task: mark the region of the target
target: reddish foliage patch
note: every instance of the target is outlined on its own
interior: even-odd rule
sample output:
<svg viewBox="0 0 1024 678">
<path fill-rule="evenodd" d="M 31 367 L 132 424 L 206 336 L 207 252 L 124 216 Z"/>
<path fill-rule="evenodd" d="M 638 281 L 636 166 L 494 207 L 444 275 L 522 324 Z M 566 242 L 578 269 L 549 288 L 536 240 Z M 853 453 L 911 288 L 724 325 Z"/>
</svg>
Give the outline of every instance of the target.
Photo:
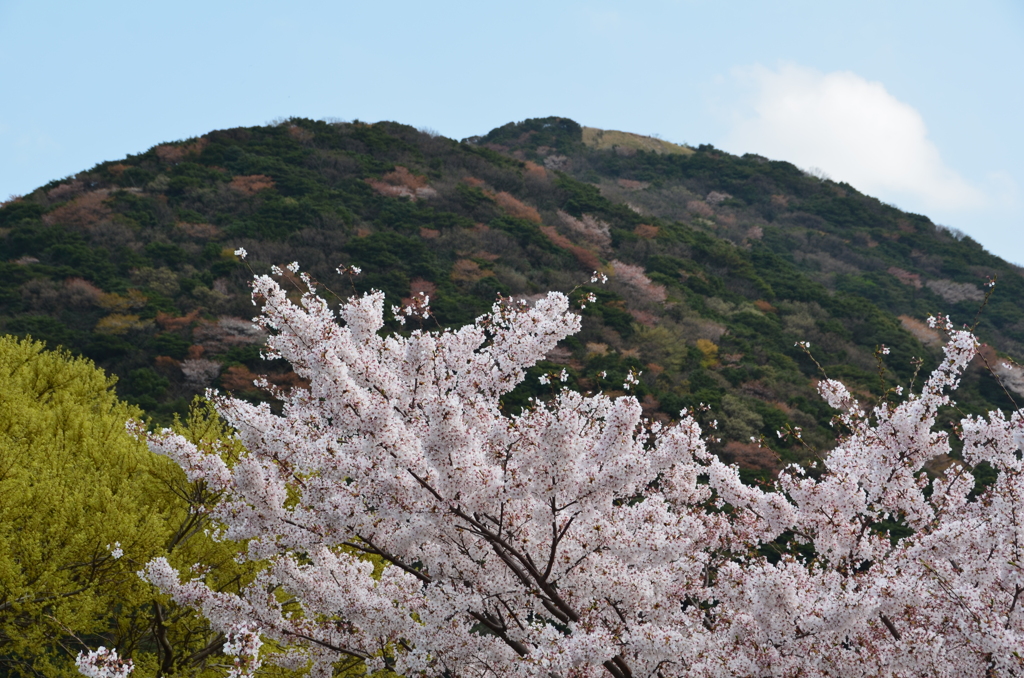
<svg viewBox="0 0 1024 678">
<path fill-rule="evenodd" d="M 154 151 L 159 159 L 168 164 L 178 164 L 187 157 L 193 155 L 197 155 L 203 151 L 208 144 L 208 140 L 204 137 L 202 137 L 193 142 L 182 145 L 177 145 L 165 144 L 155 147 Z"/>
<path fill-rule="evenodd" d="M 412 172 L 405 167 L 399 165 L 391 172 L 384 174 L 382 178 L 385 182 L 395 186 L 404 186 L 413 190 L 427 186 L 427 178 L 423 176 L 413 174 Z"/>
<path fill-rule="evenodd" d="M 923 322 L 907 315 L 900 315 L 898 318 L 904 328 L 925 345 L 938 346 L 943 343 L 942 335 L 935 329 L 930 327 Z"/>
<path fill-rule="evenodd" d="M 530 161 L 524 162 L 525 168 L 525 175 L 527 178 L 543 180 L 547 178 L 547 172 L 545 168 Z"/>
<path fill-rule="evenodd" d="M 640 404 L 645 416 L 649 417 L 660 408 L 661 404 L 653 395 L 647 393 L 643 398 Z"/>
<path fill-rule="evenodd" d="M 236 365 L 230 367 L 220 375 L 220 384 L 223 389 L 236 392 L 241 391 L 249 391 L 256 390 L 253 382 L 258 376 L 251 371 L 248 367 Z"/>
<path fill-rule="evenodd" d="M 393 197 L 408 197 L 412 199 L 433 197 L 437 192 L 429 186 L 426 177 L 414 174 L 405 167 L 399 165 L 391 172 L 386 173 L 379 179 L 366 179 L 367 183 L 382 195 Z"/>
<path fill-rule="evenodd" d="M 454 263 L 450 276 L 453 281 L 460 282 L 475 282 L 485 277 L 494 276 L 493 271 L 482 269 L 478 263 L 470 259 L 459 259 Z"/>
<path fill-rule="evenodd" d="M 767 471 L 772 477 L 777 476 L 781 466 L 778 456 L 775 452 L 767 448 L 761 447 L 753 443 L 747 443 L 736 441 L 731 441 L 725 444 L 725 455 L 731 463 L 736 463 L 742 468 L 746 469 Z"/>
<path fill-rule="evenodd" d="M 657 323 L 658 318 L 654 314 L 647 311 L 629 308 L 628 311 L 633 318 L 640 324 L 649 327 L 654 327 Z"/>
<path fill-rule="evenodd" d="M 540 229 L 548 238 L 555 245 L 571 252 L 584 269 L 592 271 L 599 269 L 601 265 L 597 254 L 590 250 L 575 244 L 564 236 L 558 233 L 554 227 L 550 226 L 541 226 Z"/>
<path fill-rule="evenodd" d="M 154 366 L 161 372 L 173 374 L 177 372 L 180 368 L 180 363 L 176 360 L 168 356 L 157 356 L 154 361 Z"/>
<path fill-rule="evenodd" d="M 643 239 L 653 239 L 659 234 L 659 228 L 655 226 L 646 224 L 640 224 L 634 228 L 634 234 Z"/>
<path fill-rule="evenodd" d="M 83 191 L 83 183 L 77 180 L 66 183 L 62 183 L 47 193 L 47 197 L 54 202 L 59 202 L 67 200 Z"/>
<path fill-rule="evenodd" d="M 897 278 L 902 284 L 914 287 L 916 289 L 922 289 L 921 275 L 912 273 L 894 266 L 887 269 L 887 272 Z"/>
<path fill-rule="evenodd" d="M 108 218 L 112 213 L 110 208 L 105 204 L 109 191 L 102 189 L 85 194 L 70 202 L 44 215 L 43 220 L 47 225 L 60 224 L 74 228 L 87 229 Z"/>
<path fill-rule="evenodd" d="M 302 378 L 293 371 L 281 374 L 276 374 L 260 375 L 265 377 L 269 382 L 283 389 L 289 390 L 295 388 L 308 388 L 310 383 L 308 379 Z"/>
<path fill-rule="evenodd" d="M 222 234 L 221 229 L 215 225 L 206 223 L 196 223 L 176 222 L 175 227 L 180 230 L 186 235 L 192 238 L 206 240 L 217 238 Z"/>
<path fill-rule="evenodd" d="M 410 293 L 413 297 L 418 296 L 422 293 L 428 296 L 434 296 L 436 291 L 436 286 L 435 284 L 420 277 L 412 278 Z"/>
<path fill-rule="evenodd" d="M 510 194 L 502 191 L 491 196 L 500 207 L 510 216 L 530 221 L 538 224 L 542 221 L 539 212 L 533 207 L 523 203 Z"/>
<path fill-rule="evenodd" d="M 253 382 L 258 379 L 265 379 L 271 384 L 285 390 L 290 390 L 294 388 L 308 388 L 310 382 L 292 371 L 278 374 L 260 374 L 252 372 L 248 367 L 236 365 L 228 368 L 220 376 L 220 384 L 223 389 L 234 392 L 251 392 L 260 390 Z"/>
<path fill-rule="evenodd" d="M 243 176 L 235 176 L 229 184 L 231 188 L 245 195 L 253 195 L 261 191 L 274 188 L 275 184 L 272 178 L 264 175 L 245 175 Z"/>
<path fill-rule="evenodd" d="M 163 312 L 158 312 L 155 319 L 157 325 L 163 329 L 171 331 L 182 329 L 189 326 L 198 320 L 199 316 L 199 309 L 192 311 L 185 316 L 175 317 Z"/>
</svg>

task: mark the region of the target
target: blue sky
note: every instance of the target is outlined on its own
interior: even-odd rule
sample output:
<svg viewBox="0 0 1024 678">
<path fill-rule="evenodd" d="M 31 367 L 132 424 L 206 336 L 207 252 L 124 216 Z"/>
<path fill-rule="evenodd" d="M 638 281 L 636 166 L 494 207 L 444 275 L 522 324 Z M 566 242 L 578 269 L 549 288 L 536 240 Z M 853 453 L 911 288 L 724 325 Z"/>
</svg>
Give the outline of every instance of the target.
<svg viewBox="0 0 1024 678">
<path fill-rule="evenodd" d="M 998 255 L 1024 265 L 1024 3 L 1014 0 L 859 2 L 682 0 L 607 2 L 293 2 L 63 2 L 0 0 L 0 200 L 161 142 L 197 136 L 213 129 L 260 124 L 285 116 L 399 121 L 459 139 L 528 117 L 563 115 L 589 126 L 651 134 L 680 143 L 709 143 L 734 153 L 754 152 L 825 172 L 887 202 L 964 231 Z"/>
</svg>

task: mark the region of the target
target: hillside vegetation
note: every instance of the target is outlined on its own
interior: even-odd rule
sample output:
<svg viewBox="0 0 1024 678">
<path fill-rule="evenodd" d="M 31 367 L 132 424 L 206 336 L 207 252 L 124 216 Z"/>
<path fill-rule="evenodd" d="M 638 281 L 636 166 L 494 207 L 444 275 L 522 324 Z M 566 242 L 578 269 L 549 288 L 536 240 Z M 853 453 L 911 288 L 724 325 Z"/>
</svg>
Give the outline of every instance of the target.
<svg viewBox="0 0 1024 678">
<path fill-rule="evenodd" d="M 566 369 L 571 386 L 620 393 L 629 370 L 642 372 L 636 392 L 649 416 L 670 420 L 685 408 L 704 409 L 706 421 L 718 420 L 718 454 L 743 466 L 747 478 L 771 475 L 788 461 L 807 461 L 802 443 L 779 433 L 798 426 L 813 449 L 828 445 L 832 412 L 813 391 L 823 374 L 843 380 L 869 401 L 937 364 L 943 338 L 924 323 L 929 314 L 948 313 L 956 323 L 974 324 L 987 347 L 958 394 L 963 412 L 1011 407 L 1024 378 L 1005 358 L 1024 356 L 1024 280 L 1019 269 L 990 254 L 966 236 L 857 192 L 853 187 L 808 175 L 791 164 L 752 155 L 734 156 L 707 145 L 692 149 L 636 135 L 585 128 L 562 117 L 512 123 L 461 143 L 394 123 L 331 123 L 296 118 L 277 125 L 214 131 L 199 138 L 166 144 L 50 184 L 0 207 L 0 331 L 44 340 L 91 359 L 119 378 L 117 393 L 162 420 L 185 410 L 193 394 L 212 386 L 259 400 L 273 397 L 252 385 L 257 374 L 286 389 L 303 383 L 285 364 L 260 359 L 261 333 L 248 321 L 255 313 L 246 283 L 253 275 L 296 261 L 337 301 L 355 292 L 382 289 L 391 305 L 427 293 L 439 326 L 464 324 L 489 308 L 499 294 L 528 298 L 551 289 L 598 297 L 583 310 L 583 330 L 556 349 L 504 403 L 510 412 L 551 391 L 537 377 Z M 360 266 L 362 275 L 338 277 L 337 266 Z M 589 283 L 595 269 L 610 276 L 607 285 Z M 989 279 L 999 282 L 983 311 Z M 241 246 L 250 253 L 244 264 L 232 253 Z M 763 435 L 774 451 L 750 443 Z M 811 358 L 795 343 L 810 341 Z"/>
</svg>

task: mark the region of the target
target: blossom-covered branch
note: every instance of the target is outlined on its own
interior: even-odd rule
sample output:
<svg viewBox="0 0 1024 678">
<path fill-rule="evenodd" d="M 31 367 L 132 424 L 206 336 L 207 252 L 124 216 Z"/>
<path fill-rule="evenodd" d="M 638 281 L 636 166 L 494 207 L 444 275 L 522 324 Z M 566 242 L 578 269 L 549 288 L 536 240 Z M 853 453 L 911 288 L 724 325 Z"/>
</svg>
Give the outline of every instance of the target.
<svg viewBox="0 0 1024 678">
<path fill-rule="evenodd" d="M 581 326 L 566 297 L 554 292 L 532 306 L 503 299 L 473 324 L 457 330 L 382 335 L 384 298 L 380 292 L 349 299 L 336 314 L 311 291 L 295 304 L 272 278 L 260 276 L 253 293 L 265 303 L 259 323 L 270 332 L 268 355 L 285 358 L 310 385 L 283 395 L 284 411 L 216 395 L 217 409 L 236 429 L 248 452 L 231 465 L 167 430 L 150 438 L 150 446 L 230 498 L 214 509 L 227 537 L 249 543 L 244 557 L 269 563 L 241 597 L 211 590 L 198 580 L 182 580 L 166 561 L 150 562 L 145 576 L 180 603 L 195 605 L 224 633 L 258 632 L 290 649 L 287 662 L 312 662 L 314 676 L 330 676 L 332 663 L 351 657 L 409 676 L 711 676 L 1022 675 L 1022 534 L 1021 412 L 964 420 L 964 458 L 931 483 L 921 470 L 926 461 L 951 449 L 946 434 L 934 430 L 937 413 L 977 348 L 972 334 L 954 331 L 943 362 L 919 393 L 867 413 L 837 381 L 822 381 L 822 393 L 851 431 L 826 458 L 823 473 L 812 478 L 790 467 L 770 492 L 742 484 L 737 470 L 707 452 L 699 425 L 685 414 L 672 427 L 646 421 L 635 397 L 584 396 L 564 389 L 513 417 L 502 414 L 500 399 L 522 381 L 528 368 Z M 786 534 L 809 544 L 814 555 L 767 560 L 758 549 Z M 995 484 L 973 501 L 970 467 L 985 460 L 1000 472 Z M 880 528 L 888 520 L 906 524 L 914 534 L 895 542 Z"/>
</svg>

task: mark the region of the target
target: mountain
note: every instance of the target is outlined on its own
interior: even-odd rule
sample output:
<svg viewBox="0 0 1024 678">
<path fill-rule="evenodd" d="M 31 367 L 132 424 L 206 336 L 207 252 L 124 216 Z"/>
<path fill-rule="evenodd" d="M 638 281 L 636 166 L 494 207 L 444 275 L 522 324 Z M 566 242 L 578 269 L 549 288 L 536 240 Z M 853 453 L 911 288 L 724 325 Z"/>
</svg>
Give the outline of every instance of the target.
<svg viewBox="0 0 1024 678">
<path fill-rule="evenodd" d="M 297 261 L 332 299 L 375 288 L 385 291 L 389 306 L 428 293 L 437 325 L 458 326 L 485 312 L 499 295 L 529 298 L 551 289 L 597 297 L 583 309 L 583 331 L 557 348 L 504 403 L 510 412 L 551 391 L 537 377 L 566 369 L 572 387 L 621 393 L 628 371 L 643 372 L 634 391 L 651 418 L 670 419 L 693 407 L 705 423 L 718 420 L 717 453 L 740 464 L 749 479 L 775 474 L 782 463 L 808 461 L 832 439 L 831 411 L 813 390 L 818 378 L 841 378 L 868 402 L 895 397 L 888 389 L 932 368 L 941 357 L 942 335 L 924 322 L 929 314 L 946 313 L 958 324 L 975 325 L 986 347 L 956 396 L 964 413 L 1011 408 L 1024 387 L 1024 373 L 1008 359 L 1024 356 L 1024 271 L 987 252 L 969 237 L 783 162 L 748 154 L 738 158 L 706 144 L 695 149 L 636 134 L 583 127 L 571 120 L 554 117 L 513 123 L 459 142 L 394 123 L 339 123 L 294 119 L 275 125 L 214 131 L 196 139 L 166 144 L 49 184 L 0 208 L 0 332 L 37 337 L 88 357 L 119 378 L 118 392 L 162 421 L 184 410 L 191 396 L 209 386 L 273 401 L 251 383 L 257 374 L 284 388 L 303 383 L 284 363 L 262 361 L 247 284 L 252 275 Z M 799 426 L 807 444 L 776 433 Z M 359 266 L 362 275 L 338 277 L 338 266 Z M 606 285 L 589 282 L 595 269 L 610 276 Z M 286 268 L 281 275 L 298 288 L 298 278 Z M 250 253 L 244 262 L 233 254 L 240 246 Z M 763 436 L 773 450 L 749 442 Z M 810 342 L 810 355 L 795 343 Z"/>
</svg>

